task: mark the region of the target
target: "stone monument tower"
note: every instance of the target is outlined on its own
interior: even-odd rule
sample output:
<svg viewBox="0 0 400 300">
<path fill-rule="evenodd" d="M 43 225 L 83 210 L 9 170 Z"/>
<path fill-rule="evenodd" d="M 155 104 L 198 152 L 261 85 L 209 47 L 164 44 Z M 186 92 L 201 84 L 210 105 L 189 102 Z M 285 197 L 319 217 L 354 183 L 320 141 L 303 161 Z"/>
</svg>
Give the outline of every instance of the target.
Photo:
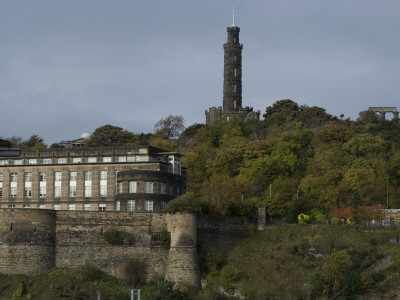
<svg viewBox="0 0 400 300">
<path fill-rule="evenodd" d="M 242 65 L 241 67 L 242 51 L 243 45 L 239 43 L 239 36 L 240 28 L 233 25 L 227 28 L 228 38 L 227 43 L 224 44 L 224 73 L 223 96 L 223 112 L 230 112 L 234 111 L 237 112 L 241 107 L 242 101 L 242 97 L 241 93 L 242 89 L 242 83 L 241 79 L 242 75 Z"/>
<path fill-rule="evenodd" d="M 231 26 L 227 28 L 227 43 L 224 44 L 224 72 L 223 95 L 223 107 L 212 107 L 207 111 L 205 112 L 206 116 L 206 124 L 211 125 L 217 119 L 226 121 L 235 118 L 243 120 L 251 113 L 253 118 L 259 119 L 260 111 L 253 112 L 253 108 L 246 107 L 242 107 L 242 52 L 243 46 L 239 41 L 239 36 L 240 28 L 235 25 L 235 15 L 233 12 L 233 22 Z"/>
</svg>

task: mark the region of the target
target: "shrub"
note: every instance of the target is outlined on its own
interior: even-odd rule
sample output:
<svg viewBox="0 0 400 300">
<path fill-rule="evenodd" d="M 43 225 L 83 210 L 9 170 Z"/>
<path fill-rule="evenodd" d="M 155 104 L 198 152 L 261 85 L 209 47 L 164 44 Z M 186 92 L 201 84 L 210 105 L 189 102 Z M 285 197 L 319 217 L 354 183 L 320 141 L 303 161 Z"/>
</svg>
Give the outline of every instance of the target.
<svg viewBox="0 0 400 300">
<path fill-rule="evenodd" d="M 145 269 L 144 265 L 141 260 L 135 259 L 129 259 L 125 264 L 123 268 L 123 278 L 126 284 L 129 285 L 135 285 L 139 283 L 144 283 L 145 281 Z"/>
<path fill-rule="evenodd" d="M 133 239 L 132 234 L 129 233 L 124 231 L 120 231 L 116 229 L 111 229 L 104 232 L 103 236 L 106 243 L 113 245 L 132 245 L 133 243 Z"/>
<path fill-rule="evenodd" d="M 349 217 L 348 219 L 347 217 L 346 223 L 347 225 L 351 225 L 351 226 L 355 225 L 355 221 L 353 217 Z"/>
<path fill-rule="evenodd" d="M 100 279 L 102 275 L 102 272 L 97 268 L 90 264 L 91 263 L 86 262 L 81 268 L 81 272 L 82 280 L 85 281 L 95 281 Z"/>
<path fill-rule="evenodd" d="M 308 222 L 310 218 L 309 216 L 303 213 L 300 213 L 298 216 L 298 223 L 300 224 L 304 224 L 308 223 Z"/>
<path fill-rule="evenodd" d="M 23 283 L 19 285 L 19 286 L 15 292 L 12 297 L 12 300 L 20 300 L 31 299 L 30 295 L 28 294 L 24 296 L 25 292 L 25 288 Z"/>
<path fill-rule="evenodd" d="M 107 230 L 104 234 L 103 233 L 104 239 L 108 244 L 115 245 L 119 245 L 123 243 L 122 241 L 123 239 L 120 231 L 119 231 L 115 229 Z"/>
<path fill-rule="evenodd" d="M 228 291 L 229 291 L 235 288 L 235 284 L 240 278 L 239 272 L 235 269 L 231 267 L 226 267 L 228 268 L 224 268 L 221 273 L 221 282 L 223 287 Z"/>
<path fill-rule="evenodd" d="M 215 274 L 220 270 L 223 265 L 225 260 L 224 256 L 218 253 L 217 253 L 214 249 L 209 252 L 208 252 L 204 258 L 204 265 L 208 272 L 212 273 L 210 274 Z"/>
<path fill-rule="evenodd" d="M 168 231 L 166 227 L 163 227 L 160 233 L 160 241 L 161 245 L 165 248 L 169 248 L 170 247 L 171 239 L 170 233 Z"/>
<path fill-rule="evenodd" d="M 174 283 L 173 283 L 169 281 L 162 281 L 152 288 L 147 290 L 143 295 L 143 299 L 150 300 L 188 300 L 190 299 L 189 295 L 185 292 L 180 291 L 174 289 Z"/>
<path fill-rule="evenodd" d="M 334 225 L 339 225 L 341 221 L 340 220 L 340 219 L 336 217 L 332 217 L 331 220 L 331 224 Z"/>
</svg>

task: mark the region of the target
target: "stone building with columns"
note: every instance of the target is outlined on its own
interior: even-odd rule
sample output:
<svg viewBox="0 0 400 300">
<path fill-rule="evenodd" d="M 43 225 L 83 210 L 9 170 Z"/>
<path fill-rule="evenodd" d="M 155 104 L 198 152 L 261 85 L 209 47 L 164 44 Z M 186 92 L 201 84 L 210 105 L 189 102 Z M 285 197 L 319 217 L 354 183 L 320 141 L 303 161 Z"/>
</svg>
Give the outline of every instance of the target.
<svg viewBox="0 0 400 300">
<path fill-rule="evenodd" d="M 393 115 L 393 120 L 398 120 L 399 118 L 399 112 L 396 107 L 369 107 L 368 110 L 373 111 L 376 113 L 379 113 L 379 117 L 381 121 L 384 121 L 386 118 L 386 113 L 392 113 Z"/>
<path fill-rule="evenodd" d="M 180 154 L 175 152 L 169 152 L 152 146 L 145 145 L 141 146 L 91 148 L 17 149 L 3 146 L 0 150 L 0 208 L 32 208 L 62 210 L 111 211 L 142 212 L 161 212 L 168 201 L 185 192 L 186 170 L 181 167 Z"/>
</svg>

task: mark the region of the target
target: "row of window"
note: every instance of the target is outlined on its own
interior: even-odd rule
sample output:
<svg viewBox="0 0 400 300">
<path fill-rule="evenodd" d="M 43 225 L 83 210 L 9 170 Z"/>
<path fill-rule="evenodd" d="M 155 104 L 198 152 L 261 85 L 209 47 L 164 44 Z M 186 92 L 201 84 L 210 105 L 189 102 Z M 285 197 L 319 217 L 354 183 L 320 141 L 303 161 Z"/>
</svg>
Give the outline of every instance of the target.
<svg viewBox="0 0 400 300">
<path fill-rule="evenodd" d="M 59 183 L 62 179 L 62 172 L 58 171 L 54 173 L 54 181 Z M 30 182 L 32 182 L 32 172 L 25 172 L 24 175 L 25 183 Z M 46 182 L 47 180 L 47 172 L 39 172 L 39 181 L 42 182 Z M 69 180 L 72 181 L 76 181 L 77 179 L 77 172 L 75 171 L 70 171 L 69 174 Z M 17 183 L 18 179 L 18 173 L 14 172 L 10 174 L 10 182 L 14 182 Z M 92 179 L 92 171 L 85 171 L 84 176 L 85 181 L 91 181 Z M 108 172 L 106 171 L 100 171 L 100 180 L 107 180 L 107 176 Z M 0 183 L 4 182 L 3 181 L 3 173 L 0 173 Z"/>
<path fill-rule="evenodd" d="M 101 211 L 106 211 L 106 205 L 105 203 L 101 203 L 99 204 L 98 205 L 98 210 Z M 68 204 L 67 210 L 74 211 L 76 207 L 75 204 Z M 91 209 L 91 204 L 84 204 L 83 209 L 85 211 L 90 211 Z M 60 204 L 53 204 L 53 210 L 60 210 L 61 208 Z M 38 207 L 40 209 L 45 209 L 45 205 L 43 204 L 39 204 Z M 23 208 L 27 209 L 32 207 L 28 204 L 24 204 L 26 205 L 23 205 Z M 15 204 L 11 204 L 7 206 L 9 207 L 7 208 L 15 208 Z"/>
<path fill-rule="evenodd" d="M 134 156 L 120 156 L 114 159 L 114 162 L 136 162 L 145 161 L 145 157 L 138 155 Z M 94 163 L 98 162 L 109 163 L 113 162 L 113 158 L 114 157 L 87 157 L 87 163 Z M 55 163 L 62 164 L 66 164 L 69 160 L 66 158 L 60 158 L 56 159 L 50 158 L 42 158 L 42 164 L 51 164 Z M 72 163 L 76 164 L 83 163 L 83 157 L 72 157 Z M 39 159 L 33 158 L 35 159 L 27 159 L 27 163 L 30 165 L 35 165 L 39 163 Z M 23 165 L 23 159 L 17 159 L 13 160 L 13 165 Z M 0 166 L 4 166 L 9 164 L 9 160 L 0 160 Z"/>
<path fill-rule="evenodd" d="M 47 184 L 47 172 L 39 172 L 39 198 L 46 198 Z M 25 172 L 24 175 L 25 182 L 24 191 L 24 198 L 32 198 L 32 172 Z M 76 183 L 77 179 L 77 172 L 72 170 L 69 174 L 69 197 L 75 198 L 77 193 Z M 61 198 L 61 188 L 62 172 L 54 172 L 54 198 Z M 99 189 L 100 197 L 107 197 L 107 171 L 100 171 L 100 187 Z M 84 189 L 85 193 L 84 197 L 91 197 L 92 193 L 92 171 L 85 171 L 85 184 Z M 17 189 L 18 173 L 10 173 L 10 198 L 17 198 Z M 4 174 L 0 173 L 0 199 L 3 195 L 2 187 L 3 179 L 3 175 Z"/>
<path fill-rule="evenodd" d="M 127 200 L 126 207 L 126 211 L 129 212 L 135 212 L 136 210 L 136 201 L 134 200 Z M 151 200 L 145 200 L 144 203 L 144 211 L 147 212 L 153 212 L 153 201 Z M 121 205 L 120 201 L 116 201 L 116 211 L 121 211 Z M 166 203 L 167 202 L 163 201 L 161 203 L 161 210 L 165 208 Z"/>
<path fill-rule="evenodd" d="M 160 182 L 159 185 L 160 188 L 159 193 L 162 194 L 171 194 L 172 190 L 171 185 L 170 183 L 166 183 Z M 146 181 L 144 181 L 144 193 L 150 193 L 150 194 L 154 193 L 154 182 Z M 129 181 L 128 192 L 131 193 L 137 193 L 138 188 L 138 182 L 136 181 Z M 119 183 L 119 194 L 123 193 L 123 182 Z"/>
</svg>

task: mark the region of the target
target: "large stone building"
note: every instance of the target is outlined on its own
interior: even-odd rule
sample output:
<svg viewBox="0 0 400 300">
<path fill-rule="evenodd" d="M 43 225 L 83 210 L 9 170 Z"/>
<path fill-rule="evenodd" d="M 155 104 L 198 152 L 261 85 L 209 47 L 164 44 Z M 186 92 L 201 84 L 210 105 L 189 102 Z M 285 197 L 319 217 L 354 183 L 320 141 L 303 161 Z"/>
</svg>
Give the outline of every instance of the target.
<svg viewBox="0 0 400 300">
<path fill-rule="evenodd" d="M 242 120 L 250 117 L 259 119 L 260 111 L 254 112 L 252 107 L 242 107 L 242 50 L 243 46 L 239 41 L 239 36 L 240 28 L 235 25 L 235 21 L 231 26 L 227 28 L 227 43 L 224 44 L 224 72 L 223 95 L 223 107 L 212 107 L 207 111 L 205 112 L 206 116 L 206 124 L 211 125 L 217 119 L 225 121 L 236 118 Z"/>
<path fill-rule="evenodd" d="M 160 212 L 169 200 L 185 192 L 185 183 L 186 173 L 180 162 L 180 154 L 149 146 L 116 147 L 94 148 L 77 147 L 64 149 L 14 149 L 3 145 L 0 149 L 0 204 L 2 208 L 33 208 L 63 210 L 83 210 L 143 212 Z"/>
</svg>

